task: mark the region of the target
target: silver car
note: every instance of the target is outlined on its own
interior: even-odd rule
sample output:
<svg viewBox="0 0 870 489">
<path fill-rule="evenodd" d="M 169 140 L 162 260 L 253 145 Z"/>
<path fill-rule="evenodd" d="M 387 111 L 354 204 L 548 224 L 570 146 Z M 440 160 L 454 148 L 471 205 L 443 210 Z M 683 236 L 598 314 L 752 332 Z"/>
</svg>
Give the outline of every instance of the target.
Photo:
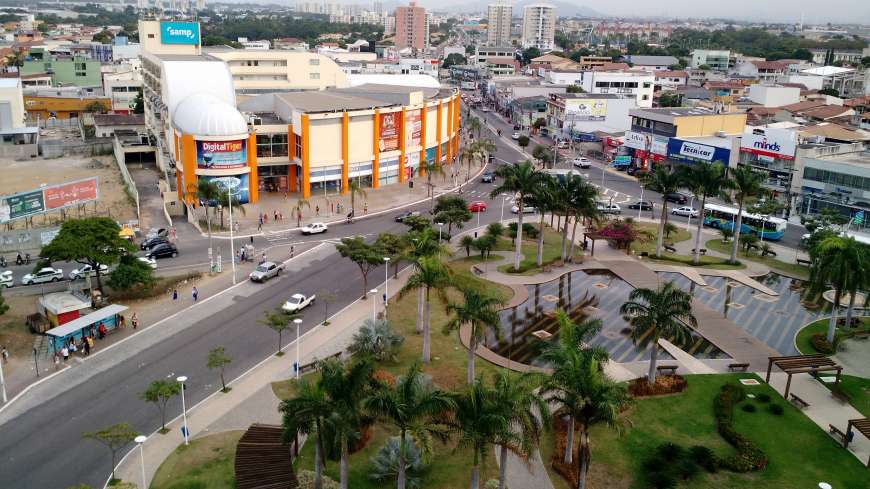
<svg viewBox="0 0 870 489">
<path fill-rule="evenodd" d="M 22 285 L 28 285 L 51 282 L 55 282 L 63 280 L 63 269 L 56 269 L 52 267 L 44 267 L 35 273 L 27 274 L 22 277 L 21 281 Z"/>
<path fill-rule="evenodd" d="M 250 280 L 256 282 L 263 282 L 273 277 L 278 276 L 283 269 L 285 265 L 267 261 L 257 266 L 255 270 L 249 275 Z"/>
</svg>

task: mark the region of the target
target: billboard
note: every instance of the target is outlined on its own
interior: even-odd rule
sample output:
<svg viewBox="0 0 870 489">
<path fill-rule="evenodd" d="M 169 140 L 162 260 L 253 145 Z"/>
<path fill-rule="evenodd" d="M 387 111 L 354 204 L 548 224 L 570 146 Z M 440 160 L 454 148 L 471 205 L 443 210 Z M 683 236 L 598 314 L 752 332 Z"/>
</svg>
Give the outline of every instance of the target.
<svg viewBox="0 0 870 489">
<path fill-rule="evenodd" d="M 428 162 L 434 162 L 436 158 L 436 147 L 431 147 L 426 149 L 425 154 L 425 160 Z"/>
<path fill-rule="evenodd" d="M 421 145 L 422 126 L 421 110 L 414 110 L 406 113 L 406 123 L 405 127 L 406 143 L 406 148 L 410 147 L 419 146 Z"/>
<path fill-rule="evenodd" d="M 566 118 L 576 120 L 605 120 L 607 113 L 607 101 L 603 99 L 575 99 L 570 107 L 566 107 Z"/>
<path fill-rule="evenodd" d="M 237 179 L 239 183 L 233 182 L 232 192 L 234 197 L 238 199 L 241 204 L 249 203 L 250 199 L 249 198 L 250 180 L 248 172 L 243 174 L 235 175 L 231 178 Z M 206 176 L 202 176 L 199 178 L 204 178 L 208 180 L 216 180 L 225 179 L 228 177 Z M 223 202 L 227 202 L 224 196 Z"/>
<path fill-rule="evenodd" d="M 4 223 L 38 214 L 95 201 L 98 197 L 98 183 L 97 176 L 85 179 L 57 185 L 46 186 L 40 189 L 23 192 L 7 196 L 0 196 L 0 223 Z"/>
<path fill-rule="evenodd" d="M 394 151 L 399 149 L 399 128 L 401 112 L 380 113 L 379 128 L 379 139 L 378 144 L 380 152 Z"/>
<path fill-rule="evenodd" d="M 626 147 L 644 151 L 649 151 L 654 154 L 665 155 L 667 154 L 668 137 L 648 134 L 640 132 L 626 131 L 624 139 L 624 143 Z"/>
<path fill-rule="evenodd" d="M 196 141 L 196 147 L 197 167 L 203 169 L 224 169 L 241 168 L 247 166 L 247 162 L 246 139 L 223 141 Z"/>
<path fill-rule="evenodd" d="M 730 158 L 730 150 L 705 144 L 688 141 L 675 138 L 669 138 L 667 155 L 669 159 L 673 160 L 693 163 L 696 162 L 705 162 L 710 163 L 716 161 L 720 162 L 727 166 Z"/>
<path fill-rule="evenodd" d="M 160 24 L 160 39 L 162 44 L 173 45 L 199 45 L 200 41 L 200 26 L 198 22 L 186 22 L 162 21 Z"/>
<path fill-rule="evenodd" d="M 741 146 L 740 151 L 764 156 L 778 158 L 784 160 L 795 160 L 796 144 L 796 131 L 772 128 L 753 128 L 750 132 L 744 133 L 741 139 Z"/>
</svg>

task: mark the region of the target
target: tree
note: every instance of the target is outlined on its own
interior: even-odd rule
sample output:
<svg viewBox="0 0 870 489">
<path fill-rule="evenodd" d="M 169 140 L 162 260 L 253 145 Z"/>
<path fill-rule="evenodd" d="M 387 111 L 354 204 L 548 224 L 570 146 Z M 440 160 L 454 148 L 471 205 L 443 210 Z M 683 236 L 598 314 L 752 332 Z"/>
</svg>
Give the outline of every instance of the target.
<svg viewBox="0 0 870 489">
<path fill-rule="evenodd" d="M 756 172 L 753 168 L 748 165 L 742 165 L 732 171 L 730 177 L 734 191 L 734 198 L 737 202 L 738 206 L 738 212 L 732 228 L 734 239 L 731 252 L 730 262 L 736 264 L 737 262 L 737 254 L 742 226 L 742 213 L 745 205 L 749 199 L 754 199 L 766 194 L 766 190 L 764 187 L 765 176 L 760 172 Z"/>
<path fill-rule="evenodd" d="M 431 229 L 431 221 L 427 218 L 420 215 L 412 215 L 403 219 L 402 223 L 410 228 L 410 231 L 415 232 L 424 231 L 422 230 Z"/>
<path fill-rule="evenodd" d="M 237 195 L 232 195 L 227 192 L 222 190 L 218 195 L 217 199 L 220 216 L 221 228 L 224 228 L 224 209 L 231 207 L 237 212 L 241 212 L 244 216 L 246 212 Z"/>
<path fill-rule="evenodd" d="M 452 53 L 446 57 L 442 64 L 442 68 L 447 69 L 455 65 L 465 65 L 467 61 L 466 62 L 466 57 L 461 54 L 457 53 Z"/>
<path fill-rule="evenodd" d="M 161 418 L 161 432 L 165 433 L 167 431 L 165 426 L 166 408 L 168 403 L 171 398 L 179 394 L 181 390 L 181 384 L 173 380 L 159 379 L 151 382 L 146 390 L 140 394 L 140 398 L 145 401 L 152 403 L 157 407 L 160 412 Z"/>
<path fill-rule="evenodd" d="M 129 107 L 133 114 L 144 114 L 144 101 L 142 92 L 140 91 L 130 104 Z"/>
<path fill-rule="evenodd" d="M 429 228 L 419 231 L 412 231 L 407 234 L 412 247 L 408 251 L 405 259 L 409 261 L 417 268 L 419 268 L 419 259 L 423 257 L 432 257 L 446 252 L 445 248 L 435 237 L 434 230 Z M 418 333 L 423 333 L 425 292 L 423 287 L 418 288 L 417 313 L 415 331 Z"/>
<path fill-rule="evenodd" d="M 557 212 L 561 211 L 565 216 L 565 221 L 562 231 L 562 246 L 561 259 L 565 261 L 574 256 L 574 249 L 576 238 L 576 229 L 580 220 L 589 221 L 596 221 L 600 215 L 598 208 L 598 189 L 584 178 L 574 175 L 569 175 L 564 179 L 556 179 L 553 195 L 554 199 L 553 205 Z M 570 242 L 568 242 L 568 223 L 573 217 L 573 225 Z"/>
<path fill-rule="evenodd" d="M 9 309 L 9 305 L 5 303 L 5 299 L 3 296 L 3 291 L 6 287 L 0 287 L 0 316 L 4 315 Z"/>
<path fill-rule="evenodd" d="M 566 87 L 566 92 L 569 93 L 585 93 L 585 91 L 581 86 L 577 85 L 568 85 L 570 86 Z"/>
<path fill-rule="evenodd" d="M 541 435 L 544 429 L 549 429 L 550 421 L 550 412 L 547 402 L 537 391 L 540 384 L 539 378 L 532 374 L 513 375 L 503 371 L 498 371 L 493 377 L 494 399 L 508 419 L 511 428 L 511 433 L 497 433 L 496 442 L 500 447 L 500 454 L 499 489 L 505 489 L 506 479 L 507 454 L 509 450 L 527 459 L 539 444 Z"/>
<path fill-rule="evenodd" d="M 475 250 L 479 251 L 482 259 L 488 259 L 490 253 L 497 243 L 497 239 L 494 235 L 486 234 L 473 241 L 472 246 Z"/>
<path fill-rule="evenodd" d="M 362 236 L 354 236 L 352 237 L 342 238 L 340 243 L 336 244 L 336 248 L 342 257 L 348 258 L 358 266 L 364 280 L 363 287 L 362 300 L 366 300 L 368 289 L 368 274 L 383 263 L 384 252 L 375 244 L 367 244 Z"/>
<path fill-rule="evenodd" d="M 833 305 L 826 338 L 829 343 L 833 344 L 835 337 L 838 310 L 843 293 L 851 294 L 848 310 L 847 318 L 851 320 L 855 297 L 858 290 L 867 288 L 870 283 L 870 253 L 867 246 L 857 242 L 854 238 L 835 235 L 826 238 L 815 244 L 811 251 L 812 263 L 810 267 L 809 293 L 817 296 L 823 292 L 829 287 L 833 287 L 834 291 Z"/>
<path fill-rule="evenodd" d="M 106 446 L 109 450 L 111 454 L 111 481 L 116 480 L 115 476 L 116 458 L 119 451 L 135 439 L 138 434 L 129 423 L 118 423 L 94 432 L 86 432 L 82 434 L 82 439 L 90 439 L 98 442 Z"/>
<path fill-rule="evenodd" d="M 465 248 L 467 257 L 470 257 L 470 252 L 473 245 L 475 241 L 474 237 L 470 235 L 464 235 L 461 239 L 459 243 L 461 247 Z"/>
<path fill-rule="evenodd" d="M 365 190 L 361 187 L 357 181 L 351 180 L 348 186 L 348 190 L 351 198 L 351 202 L 352 214 L 355 215 L 355 201 L 357 194 L 363 198 L 367 198 L 367 194 Z"/>
<path fill-rule="evenodd" d="M 545 166 L 550 167 L 552 166 L 555 160 L 555 153 L 552 148 L 542 145 L 536 145 L 533 149 L 532 156 L 536 159 L 541 161 Z"/>
<path fill-rule="evenodd" d="M 97 33 L 92 36 L 92 40 L 94 43 L 105 44 L 111 44 L 113 37 L 111 32 L 107 30 L 104 30 Z"/>
<path fill-rule="evenodd" d="M 472 213 L 466 208 L 452 208 L 435 214 L 435 220 L 440 223 L 446 223 L 448 226 L 447 239 L 449 240 L 452 233 L 453 226 L 455 226 L 459 229 L 463 229 L 465 223 L 472 219 Z"/>
<path fill-rule="evenodd" d="M 405 374 L 399 377 L 393 387 L 383 386 L 375 391 L 363 403 L 365 409 L 383 421 L 395 427 L 399 431 L 400 449 L 400 458 L 397 479 L 397 489 L 406 489 L 405 470 L 405 455 L 406 435 L 410 435 L 426 453 L 431 452 L 431 440 L 433 436 L 443 439 L 447 437 L 447 427 L 442 417 L 445 412 L 452 411 L 456 405 L 451 395 L 433 387 L 431 380 L 423 375 L 419 363 L 413 363 Z"/>
<path fill-rule="evenodd" d="M 526 65 L 530 64 L 532 60 L 536 58 L 541 56 L 541 50 L 535 47 L 531 47 L 522 51 L 522 64 Z"/>
<path fill-rule="evenodd" d="M 92 218 L 74 219 L 68 220 L 63 223 L 59 232 L 49 244 L 44 246 L 39 254 L 41 258 L 51 261 L 74 261 L 81 264 L 90 265 L 96 274 L 97 288 L 102 289 L 100 265 L 110 266 L 116 263 L 122 255 L 135 251 L 135 247 L 130 242 L 119 235 L 121 229 L 113 219 L 105 217 L 90 217 Z"/>
<path fill-rule="evenodd" d="M 542 173 L 539 184 L 535 189 L 533 194 L 529 196 L 529 201 L 537 210 L 540 217 L 536 259 L 536 265 L 540 268 L 543 264 L 544 238 L 545 234 L 544 229 L 546 212 L 555 212 L 558 203 L 556 199 L 557 189 L 556 178 L 548 174 Z"/>
<path fill-rule="evenodd" d="M 224 376 L 225 371 L 225 367 L 231 363 L 232 359 L 227 355 L 223 346 L 218 346 L 211 349 L 208 354 L 207 361 L 207 368 L 211 370 L 219 370 L 220 378 L 222 387 L 221 391 L 225 393 L 229 392 L 230 388 L 227 388 Z"/>
<path fill-rule="evenodd" d="M 709 71 L 712 69 L 710 65 L 706 64 L 703 64 L 699 66 L 698 69 L 704 71 Z"/>
<path fill-rule="evenodd" d="M 524 213 L 522 212 L 527 198 L 534 193 L 542 177 L 542 173 L 536 170 L 529 160 L 521 162 L 503 166 L 496 171 L 496 175 L 502 179 L 501 184 L 491 192 L 490 197 L 493 198 L 502 193 L 516 194 L 516 204 L 518 208 L 518 215 L 517 237 L 515 241 L 514 271 L 519 271 L 522 255 L 521 247 L 522 243 L 522 228 Z"/>
<path fill-rule="evenodd" d="M 423 336 L 422 355 L 422 362 L 429 364 L 431 347 L 430 334 L 431 312 L 431 293 L 434 288 L 442 296 L 445 288 L 450 284 L 450 272 L 438 256 L 425 256 L 419 258 L 415 264 L 415 271 L 408 279 L 405 285 L 399 292 L 399 298 L 414 290 L 424 290 L 424 319 L 422 331 Z"/>
<path fill-rule="evenodd" d="M 322 324 L 327 327 L 330 323 L 328 320 L 329 316 L 328 312 L 330 304 L 339 299 L 339 295 L 329 290 L 323 289 L 318 291 L 316 295 L 317 299 L 324 305 L 324 318 Z"/>
<path fill-rule="evenodd" d="M 468 55 L 472 55 L 476 53 L 476 47 L 472 44 L 470 44 L 465 46 L 465 53 Z"/>
<path fill-rule="evenodd" d="M 520 136 L 517 141 L 517 143 L 520 147 L 524 149 L 530 144 L 530 140 L 528 136 L 524 135 L 520 135 Z"/>
<path fill-rule="evenodd" d="M 379 361 L 395 361 L 399 349 L 404 341 L 404 337 L 398 333 L 394 332 L 390 324 L 387 320 L 373 320 L 369 318 L 365 320 L 360 328 L 353 336 L 353 340 L 348 349 L 353 355 L 369 356 Z"/>
<path fill-rule="evenodd" d="M 725 201 L 728 197 L 723 194 L 723 190 L 731 187 L 732 183 L 727 177 L 723 166 L 719 161 L 711 164 L 701 164 L 690 167 L 682 167 L 682 181 L 692 192 L 699 203 L 699 215 L 697 219 L 695 241 L 693 255 L 693 264 L 697 266 L 700 262 L 700 253 L 701 233 L 704 220 L 703 216 L 706 203 L 708 197 L 722 197 Z"/>
<path fill-rule="evenodd" d="M 680 189 L 682 183 L 680 174 L 662 165 L 656 165 L 652 172 L 648 172 L 644 174 L 641 180 L 645 188 L 661 194 L 662 202 L 662 207 L 657 236 L 656 251 L 656 256 L 661 257 L 662 248 L 665 231 L 664 227 L 667 220 L 667 215 L 668 203 L 667 196 L 676 192 Z"/>
<path fill-rule="evenodd" d="M 820 90 L 818 90 L 818 93 L 822 95 L 826 95 L 836 97 L 840 97 L 840 91 L 834 88 L 824 88 Z"/>
<path fill-rule="evenodd" d="M 269 327 L 278 333 L 278 346 L 276 356 L 283 356 L 282 347 L 282 340 L 283 332 L 288 329 L 293 320 L 300 316 L 296 313 L 288 313 L 279 307 L 272 311 L 266 312 L 263 320 L 259 321 L 260 323 Z"/>
<path fill-rule="evenodd" d="M 99 114 L 106 113 L 109 109 L 103 102 L 99 101 L 94 101 L 84 106 L 83 112 L 91 114 Z"/>
<path fill-rule="evenodd" d="M 662 93 L 658 99 L 658 103 L 659 107 L 680 107 L 682 104 L 682 96 L 678 93 Z"/>
<path fill-rule="evenodd" d="M 465 120 L 465 125 L 469 132 L 476 135 L 479 140 L 480 134 L 483 127 L 482 123 L 481 123 L 480 119 L 474 116 L 470 116 Z"/>
<path fill-rule="evenodd" d="M 284 441 L 288 443 L 292 440 L 296 440 L 299 434 L 313 436 L 315 447 L 314 470 L 315 474 L 314 489 L 322 489 L 322 476 L 324 461 L 323 428 L 326 419 L 333 413 L 335 406 L 329 397 L 321 377 L 317 381 L 312 382 L 305 378 L 298 381 L 296 397 L 282 401 L 278 408 L 282 415 L 282 422 L 284 429 Z"/>
<path fill-rule="evenodd" d="M 861 62 L 862 67 L 870 67 L 870 56 L 864 56 L 866 57 L 862 57 Z"/>
<path fill-rule="evenodd" d="M 650 344 L 650 365 L 648 373 L 649 385 L 655 385 L 656 365 L 659 347 L 658 342 L 661 337 L 668 337 L 673 343 L 684 345 L 691 336 L 686 323 L 695 328 L 698 324 L 691 307 L 692 295 L 676 287 L 673 282 L 666 282 L 657 289 L 641 288 L 632 290 L 627 301 L 620 308 L 620 312 L 632 328 L 631 337 L 637 344 Z"/>
<path fill-rule="evenodd" d="M 140 260 L 136 256 L 130 255 L 125 255 L 120 257 L 118 266 L 110 273 L 108 285 L 116 290 L 125 291 L 129 290 L 135 286 L 150 287 L 155 281 L 154 273 L 150 266 Z"/>
<path fill-rule="evenodd" d="M 434 188 L 434 184 L 432 184 L 432 176 L 440 176 L 443 178 L 445 175 L 444 167 L 440 163 L 433 160 L 426 160 L 420 162 L 420 169 L 425 173 L 427 180 L 427 194 L 431 196 L 430 207 L 430 211 L 434 207 L 435 193 Z"/>
<path fill-rule="evenodd" d="M 211 220 L 212 216 L 209 211 L 211 206 L 217 206 L 222 193 L 221 189 L 215 181 L 207 178 L 199 178 L 194 186 L 189 184 L 188 192 L 198 201 L 200 205 L 204 207 L 206 218 L 207 227 L 209 239 L 209 248 L 214 249 L 213 244 Z"/>
<path fill-rule="evenodd" d="M 461 289 L 463 296 L 463 302 L 449 301 L 445 309 L 450 316 L 444 327 L 444 334 L 447 335 L 465 325 L 470 326 L 470 336 L 468 348 L 467 369 L 467 382 L 470 386 L 475 380 L 475 361 L 477 346 L 485 339 L 487 331 L 493 333 L 497 339 L 501 338 L 500 320 L 497 307 L 504 303 L 501 299 L 481 292 L 471 287 Z"/>
<path fill-rule="evenodd" d="M 473 454 L 470 485 L 470 489 L 479 489 L 479 467 L 481 459 L 485 459 L 489 446 L 495 443 L 498 438 L 504 436 L 510 436 L 511 432 L 510 421 L 506 412 L 496 400 L 496 392 L 484 383 L 482 379 L 476 379 L 463 392 L 455 397 L 455 409 L 451 424 L 452 428 L 458 435 L 458 446 L 470 448 Z M 507 463 L 503 459 L 502 464 Z"/>
<path fill-rule="evenodd" d="M 308 199 L 302 198 L 298 198 L 296 203 L 291 209 L 291 214 L 296 216 L 297 220 L 297 227 L 301 227 L 302 213 L 303 209 L 307 208 L 310 209 L 311 207 L 310 203 Z"/>
</svg>

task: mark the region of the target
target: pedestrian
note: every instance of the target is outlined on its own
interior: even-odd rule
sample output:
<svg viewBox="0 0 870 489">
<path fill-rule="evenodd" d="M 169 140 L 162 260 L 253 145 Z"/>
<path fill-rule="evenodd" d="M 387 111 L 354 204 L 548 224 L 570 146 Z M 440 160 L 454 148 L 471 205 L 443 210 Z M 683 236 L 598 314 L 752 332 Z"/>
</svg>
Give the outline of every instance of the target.
<svg viewBox="0 0 870 489">
<path fill-rule="evenodd" d="M 365 202 L 364 205 L 364 214 L 367 214 L 368 206 L 367 207 L 367 202 Z"/>
<path fill-rule="evenodd" d="M 90 345 L 86 338 L 83 338 L 83 355 L 85 356 L 89 356 L 90 352 Z"/>
<path fill-rule="evenodd" d="M 340 203 L 337 203 L 336 206 L 336 213 L 341 214 L 341 211 L 342 207 Z"/>
<path fill-rule="evenodd" d="M 330 204 L 330 213 L 335 213 L 335 204 L 336 203 L 332 202 Z"/>
<path fill-rule="evenodd" d="M 273 211 L 274 221 L 277 222 L 278 220 L 278 211 L 276 210 Z"/>
<path fill-rule="evenodd" d="M 122 329 L 126 327 L 126 320 L 124 316 L 123 315 L 119 315 L 119 325 Z"/>
<path fill-rule="evenodd" d="M 196 287 L 194 286 L 192 289 L 192 297 L 194 302 L 197 302 L 198 298 L 198 291 Z M 265 254 L 264 255 L 265 257 Z"/>
<path fill-rule="evenodd" d="M 266 255 L 265 250 L 262 254 L 261 264 L 266 262 Z"/>
<path fill-rule="evenodd" d="M 70 342 L 69 346 L 69 350 L 70 354 L 71 354 L 75 353 L 78 349 L 75 342 L 75 339 L 71 339 Z"/>
<path fill-rule="evenodd" d="M 291 245 L 290 252 L 290 258 L 292 258 L 294 257 L 294 253 L 295 249 L 294 245 Z"/>
<path fill-rule="evenodd" d="M 249 238 L 250 243 L 252 246 L 253 242 L 253 236 L 252 234 Z"/>
<path fill-rule="evenodd" d="M 55 354 L 53 356 L 53 360 L 55 368 L 55 370 L 58 370 L 60 365 L 60 356 L 56 351 Z"/>
<path fill-rule="evenodd" d="M 100 324 L 98 328 L 99 339 L 101 340 L 105 338 L 107 334 L 107 330 L 104 323 L 100 323 Z"/>
<path fill-rule="evenodd" d="M 138 326 L 138 318 L 136 313 L 134 312 L 131 318 L 131 323 L 134 330 L 136 330 Z"/>
<path fill-rule="evenodd" d="M 318 204 L 315 208 L 316 216 L 319 216 L 320 209 Z"/>
<path fill-rule="evenodd" d="M 64 363 L 65 362 L 68 360 L 69 356 L 69 349 L 65 346 L 64 346 L 61 351 L 61 355 L 63 356 Z"/>
<path fill-rule="evenodd" d="M 4 346 L 0 346 L 0 359 L 1 357 L 4 364 L 8 364 L 8 358 L 9 354 L 8 349 Z"/>
<path fill-rule="evenodd" d="M 262 230 L 263 222 L 263 218 L 261 213 L 258 217 L 258 231 L 260 231 Z"/>
<path fill-rule="evenodd" d="M 178 293 L 177 289 L 174 289 L 172 293 L 172 299 L 174 302 L 177 301 L 178 297 Z"/>
</svg>

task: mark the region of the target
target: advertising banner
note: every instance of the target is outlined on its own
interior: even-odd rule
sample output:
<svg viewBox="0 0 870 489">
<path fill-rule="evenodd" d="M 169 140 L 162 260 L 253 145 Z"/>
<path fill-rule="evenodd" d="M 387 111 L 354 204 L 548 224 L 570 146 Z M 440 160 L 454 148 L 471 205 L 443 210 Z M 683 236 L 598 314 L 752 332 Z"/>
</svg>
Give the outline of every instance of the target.
<svg viewBox="0 0 870 489">
<path fill-rule="evenodd" d="M 198 45 L 200 42 L 200 27 L 198 22 L 182 22 L 164 21 L 160 23 L 160 38 L 162 44 L 173 45 Z"/>
<path fill-rule="evenodd" d="M 233 196 L 237 198 L 241 204 L 249 203 L 250 178 L 248 173 L 240 174 L 231 177 L 239 182 L 233 182 L 233 186 L 231 190 Z M 208 180 L 216 180 L 225 179 L 228 177 L 222 177 L 202 176 L 199 178 L 204 178 Z M 220 202 L 226 202 L 225 196 Z"/>
<path fill-rule="evenodd" d="M 436 147 L 430 147 L 432 148 L 427 148 L 425 152 L 425 158 L 427 162 L 434 162 L 436 158 Z"/>
<path fill-rule="evenodd" d="M 198 168 L 205 169 L 226 169 L 239 168 L 247 166 L 246 138 L 241 140 L 221 141 L 196 141 L 197 163 Z"/>
<path fill-rule="evenodd" d="M 649 151 L 655 154 L 666 155 L 667 151 L 668 137 L 654 135 L 631 131 L 625 132 L 624 142 L 625 146 L 638 150 L 645 151 Z"/>
<path fill-rule="evenodd" d="M 690 162 L 705 162 L 709 163 L 718 161 L 725 165 L 728 164 L 730 157 L 730 150 L 704 144 L 687 141 L 675 138 L 669 138 L 667 155 L 669 159 L 677 161 Z"/>
<path fill-rule="evenodd" d="M 384 113 L 380 114 L 379 129 L 380 136 L 379 141 L 379 151 L 382 152 L 394 151 L 399 149 L 399 128 L 401 112 L 393 112 L 389 113 Z"/>
<path fill-rule="evenodd" d="M 42 190 L 37 190 L 14 195 L 0 199 L 0 223 L 4 223 L 32 215 L 45 212 L 45 208 Z"/>
<path fill-rule="evenodd" d="M 422 125 L 421 110 L 414 110 L 406 113 L 406 123 L 405 127 L 406 141 L 406 148 L 417 146 L 421 146 Z"/>
<path fill-rule="evenodd" d="M 607 101 L 602 99 L 580 99 L 576 101 L 576 106 L 573 102 L 569 107 L 566 107 L 566 119 L 581 120 L 605 120 L 607 112 Z"/>
<path fill-rule="evenodd" d="M 755 128 L 750 132 L 744 133 L 741 139 L 741 147 L 740 151 L 773 158 L 778 158 L 784 160 L 794 160 L 797 144 L 795 131 L 771 128 Z"/>
<path fill-rule="evenodd" d="M 97 178 L 92 178 L 75 182 L 64 184 L 43 189 L 44 196 L 43 197 L 46 210 L 54 210 L 62 208 L 86 203 L 97 199 L 98 195 L 98 187 Z"/>
</svg>

